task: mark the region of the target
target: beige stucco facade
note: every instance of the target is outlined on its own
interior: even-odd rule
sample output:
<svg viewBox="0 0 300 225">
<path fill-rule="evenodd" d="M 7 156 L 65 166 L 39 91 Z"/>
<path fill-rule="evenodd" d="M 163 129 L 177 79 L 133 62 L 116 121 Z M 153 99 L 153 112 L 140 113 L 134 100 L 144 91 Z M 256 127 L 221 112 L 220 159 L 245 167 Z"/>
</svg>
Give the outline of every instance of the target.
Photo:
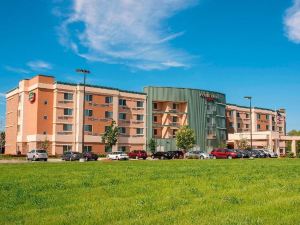
<svg viewBox="0 0 300 225">
<path fill-rule="evenodd" d="M 238 148 L 238 142 L 243 139 L 247 139 L 249 143 L 251 138 L 250 133 L 252 126 L 252 138 L 253 148 L 262 149 L 269 149 L 279 153 L 284 154 L 285 153 L 286 143 L 283 138 L 286 134 L 286 114 L 284 109 L 277 110 L 273 110 L 260 108 L 252 108 L 252 124 L 250 118 L 250 109 L 247 107 L 239 106 L 235 105 L 227 104 L 226 111 L 226 118 L 228 137 L 228 144 L 235 148 Z"/>
<path fill-rule="evenodd" d="M 83 101 L 84 97 L 82 85 L 62 83 L 55 81 L 54 77 L 39 75 L 31 79 L 20 81 L 18 87 L 7 94 L 6 131 L 6 154 L 16 154 L 18 151 L 24 154 L 32 149 L 39 148 L 47 139 L 49 143 L 48 150 L 49 154 L 56 155 L 62 154 L 64 150 L 82 151 L 83 106 Z M 94 86 L 86 86 L 86 96 L 92 96 L 85 100 L 85 115 L 84 119 L 86 127 L 85 136 L 85 147 L 97 153 L 104 153 L 108 150 L 102 142 L 101 137 L 105 131 L 105 127 L 109 126 L 113 120 L 122 128 L 122 132 L 119 136 L 117 145 L 113 147 L 112 151 L 121 150 L 129 151 L 139 149 L 145 149 L 145 130 L 146 123 L 144 115 L 146 104 L 146 95 L 142 93 L 138 93 L 109 88 Z M 120 105 L 120 99 L 123 105 Z"/>
</svg>

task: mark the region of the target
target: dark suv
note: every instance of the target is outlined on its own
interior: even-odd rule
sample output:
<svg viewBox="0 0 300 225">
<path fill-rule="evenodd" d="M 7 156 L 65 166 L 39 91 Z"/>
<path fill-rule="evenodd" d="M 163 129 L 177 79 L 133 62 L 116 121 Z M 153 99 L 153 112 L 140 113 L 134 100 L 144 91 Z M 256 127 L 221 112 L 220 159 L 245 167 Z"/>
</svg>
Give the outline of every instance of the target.
<svg viewBox="0 0 300 225">
<path fill-rule="evenodd" d="M 173 159 L 183 159 L 184 157 L 184 152 L 179 150 L 174 150 L 176 151 L 169 151 L 169 152 L 172 156 Z"/>
<path fill-rule="evenodd" d="M 218 148 L 219 149 L 214 149 L 211 153 L 211 154 L 214 159 L 219 158 L 225 158 L 229 159 L 238 158 L 242 158 L 242 155 L 236 151 L 232 149 L 228 149 Z"/>
<path fill-rule="evenodd" d="M 160 159 L 171 159 L 173 158 L 173 154 L 170 152 L 156 152 L 152 154 L 151 157 L 153 159 L 157 158 Z"/>
<path fill-rule="evenodd" d="M 98 160 L 98 155 L 92 152 L 85 152 L 82 154 L 82 158 L 83 158 L 87 161 L 93 160 L 96 161 Z"/>
<path fill-rule="evenodd" d="M 139 158 L 141 158 L 145 160 L 147 157 L 147 152 L 143 150 L 135 150 L 128 153 L 129 158 L 141 159 Z"/>
</svg>

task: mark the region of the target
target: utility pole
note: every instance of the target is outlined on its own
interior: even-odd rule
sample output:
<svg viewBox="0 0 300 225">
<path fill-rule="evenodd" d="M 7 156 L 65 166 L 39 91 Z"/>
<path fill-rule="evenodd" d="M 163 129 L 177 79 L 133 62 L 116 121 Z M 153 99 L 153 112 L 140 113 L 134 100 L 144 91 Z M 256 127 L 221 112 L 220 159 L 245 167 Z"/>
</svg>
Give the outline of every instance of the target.
<svg viewBox="0 0 300 225">
<path fill-rule="evenodd" d="M 89 70 L 81 69 L 76 69 L 76 72 L 79 73 L 83 74 L 84 75 L 83 82 L 84 80 L 83 85 L 83 118 L 82 135 L 82 152 L 84 152 L 85 148 L 84 150 L 85 144 L 84 146 L 85 137 L 84 139 L 85 135 L 85 112 L 86 90 L 85 91 L 86 87 L 86 75 L 90 73 L 90 71 Z"/>
<path fill-rule="evenodd" d="M 244 98 L 249 100 L 250 106 L 249 105 L 250 111 L 250 136 L 251 150 L 253 149 L 253 140 L 252 135 L 253 137 L 252 122 L 252 97 L 250 96 L 245 96 Z"/>
</svg>

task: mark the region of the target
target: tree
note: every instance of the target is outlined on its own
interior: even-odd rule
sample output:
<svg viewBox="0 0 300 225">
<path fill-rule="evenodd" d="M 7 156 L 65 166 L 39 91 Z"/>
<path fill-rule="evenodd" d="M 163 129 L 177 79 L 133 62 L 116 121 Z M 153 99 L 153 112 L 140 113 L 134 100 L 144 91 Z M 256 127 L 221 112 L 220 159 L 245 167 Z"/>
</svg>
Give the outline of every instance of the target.
<svg viewBox="0 0 300 225">
<path fill-rule="evenodd" d="M 148 144 L 148 147 L 152 153 L 154 153 L 156 149 L 157 144 L 156 144 L 155 140 L 151 138 Z"/>
<path fill-rule="evenodd" d="M 249 144 L 247 139 L 245 138 L 240 139 L 238 142 L 237 140 L 237 145 L 238 149 L 245 150 L 249 148 Z"/>
<path fill-rule="evenodd" d="M 120 127 L 116 126 L 116 122 L 113 120 L 111 124 L 106 130 L 102 137 L 102 143 L 104 143 L 111 148 L 117 143 L 118 139 L 119 132 L 119 128 Z"/>
<path fill-rule="evenodd" d="M 47 138 L 47 136 L 44 141 L 41 143 L 41 147 L 42 149 L 47 151 L 50 145 L 50 142 Z"/>
<path fill-rule="evenodd" d="M 4 150 L 5 144 L 5 133 L 3 130 L 0 134 L 0 153 L 2 153 L 3 148 Z"/>
<path fill-rule="evenodd" d="M 196 141 L 195 134 L 194 130 L 193 130 L 187 126 L 182 126 L 176 133 L 176 144 L 178 148 L 183 150 L 186 151 L 194 147 Z"/>
</svg>

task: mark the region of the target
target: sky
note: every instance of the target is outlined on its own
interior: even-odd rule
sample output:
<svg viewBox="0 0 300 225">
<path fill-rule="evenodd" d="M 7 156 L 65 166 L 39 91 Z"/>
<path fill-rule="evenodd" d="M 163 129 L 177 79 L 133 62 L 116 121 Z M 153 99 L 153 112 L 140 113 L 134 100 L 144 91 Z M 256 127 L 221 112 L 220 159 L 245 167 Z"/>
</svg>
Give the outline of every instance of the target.
<svg viewBox="0 0 300 225">
<path fill-rule="evenodd" d="M 144 86 L 170 86 L 205 89 L 225 93 L 228 103 L 249 105 L 244 96 L 253 96 L 253 106 L 274 109 L 285 108 L 287 112 L 287 130 L 300 129 L 300 120 L 298 116 L 300 111 L 300 0 L 138 0 L 29 0 L 2 0 L 0 6 L 0 128 L 4 126 L 5 110 L 5 93 L 18 85 L 18 81 L 38 74 L 53 75 L 60 81 L 79 83 L 82 77 L 74 72 L 76 68 L 89 69 L 88 83 L 142 92 Z"/>
</svg>

